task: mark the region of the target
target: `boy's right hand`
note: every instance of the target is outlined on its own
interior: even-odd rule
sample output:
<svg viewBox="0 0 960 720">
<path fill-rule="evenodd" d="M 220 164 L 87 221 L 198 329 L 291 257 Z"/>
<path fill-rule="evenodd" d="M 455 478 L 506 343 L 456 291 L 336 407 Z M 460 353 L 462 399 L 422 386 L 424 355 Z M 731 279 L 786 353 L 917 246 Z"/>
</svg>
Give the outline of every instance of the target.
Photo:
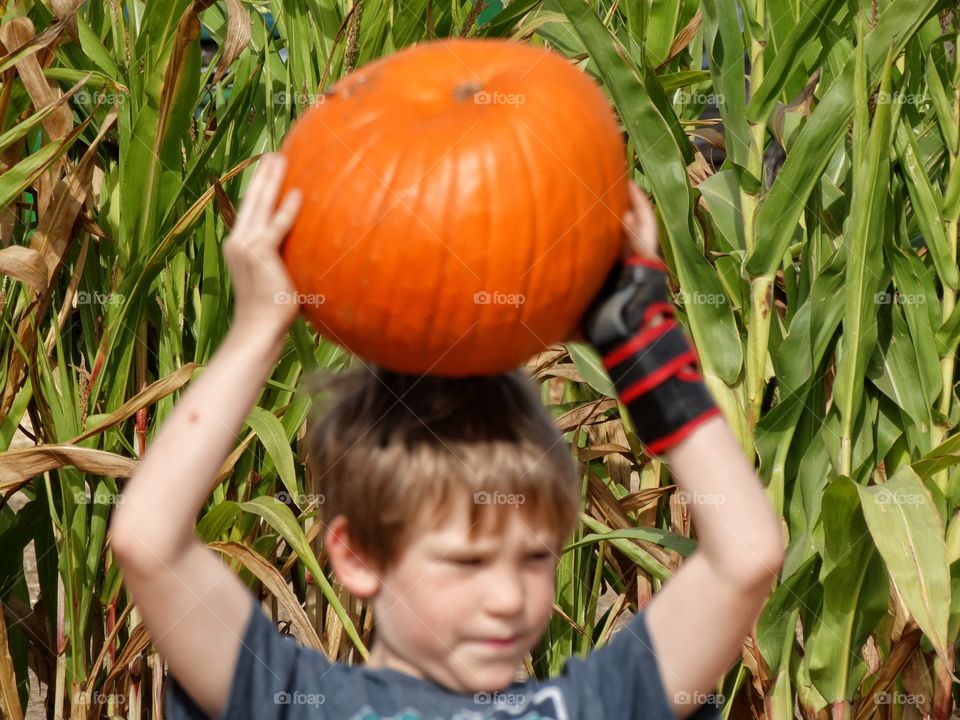
<svg viewBox="0 0 960 720">
<path fill-rule="evenodd" d="M 620 261 L 632 256 L 659 259 L 657 254 L 659 246 L 657 222 L 652 205 L 646 195 L 632 180 L 628 185 L 632 207 L 623 215 L 623 240 Z M 590 343 L 583 333 L 583 324 L 582 319 L 564 342 Z"/>
<path fill-rule="evenodd" d="M 644 442 L 650 454 L 661 454 L 677 445 L 700 424 L 719 412 L 700 372 L 696 349 L 676 320 L 666 266 L 656 255 L 656 224 L 652 209 L 637 186 L 631 186 L 632 207 L 625 220 L 627 256 L 616 263 L 580 321 L 582 333 L 599 354 L 621 400 L 627 407 L 637 435 Z"/>
<path fill-rule="evenodd" d="M 631 181 L 629 187 L 631 202 L 631 209 L 626 212 L 624 218 L 624 258 L 635 255 L 657 259 L 659 246 L 657 222 L 652 205 L 646 195 L 635 183 Z"/>
</svg>

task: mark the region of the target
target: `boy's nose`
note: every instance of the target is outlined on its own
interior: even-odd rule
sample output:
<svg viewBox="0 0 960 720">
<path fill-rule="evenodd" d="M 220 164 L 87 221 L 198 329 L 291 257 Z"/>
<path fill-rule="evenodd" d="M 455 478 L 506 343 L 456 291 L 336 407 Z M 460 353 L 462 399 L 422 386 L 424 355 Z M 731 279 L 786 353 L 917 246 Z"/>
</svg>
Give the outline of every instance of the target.
<svg viewBox="0 0 960 720">
<path fill-rule="evenodd" d="M 497 574 L 491 581 L 486 594 L 486 603 L 488 611 L 493 614 L 505 616 L 513 616 L 522 613 L 524 598 L 524 589 L 521 574 L 511 571 L 506 571 Z"/>
</svg>

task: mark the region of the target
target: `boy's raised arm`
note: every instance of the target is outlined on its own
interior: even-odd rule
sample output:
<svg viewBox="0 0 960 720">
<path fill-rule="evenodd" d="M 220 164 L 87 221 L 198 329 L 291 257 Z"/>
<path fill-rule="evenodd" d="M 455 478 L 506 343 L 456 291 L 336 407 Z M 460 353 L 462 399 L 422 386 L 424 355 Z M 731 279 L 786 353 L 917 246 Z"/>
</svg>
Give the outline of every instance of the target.
<svg viewBox="0 0 960 720">
<path fill-rule="evenodd" d="M 236 324 L 231 327 L 222 344 L 162 425 L 124 490 L 111 524 L 114 551 L 133 550 L 132 556 L 124 556 L 125 564 L 140 563 L 149 564 L 166 563 L 179 556 L 196 538 L 194 531 L 196 516 L 210 493 L 224 460 L 236 444 L 238 434 L 268 376 L 279 357 L 284 332 L 281 328 L 245 327 Z"/>
<path fill-rule="evenodd" d="M 265 156 L 247 190 L 234 229 L 223 248 L 236 291 L 234 321 L 221 347 L 163 424 L 125 488 L 110 525 L 111 547 L 124 575 L 124 580 L 158 649 L 185 690 L 210 717 L 217 717 L 225 708 L 242 635 L 252 609 L 250 594 L 237 577 L 196 537 L 194 522 L 226 457 L 234 447 L 238 433 L 281 352 L 287 329 L 299 308 L 277 300 L 292 297 L 292 287 L 276 250 L 294 220 L 299 198 L 288 195 L 278 212 L 274 210 L 284 167 L 282 156 Z"/>
<path fill-rule="evenodd" d="M 776 515 L 755 470 L 711 398 L 698 372 L 696 352 L 672 317 L 662 263 L 656 259 L 657 239 L 655 214 L 641 190 L 631 182 L 632 208 L 625 220 L 629 257 L 614 274 L 584 318 L 585 336 L 597 347 L 640 436 L 651 452 L 665 455 L 677 485 L 688 496 L 699 548 L 653 598 L 645 610 L 647 625 L 668 700 L 679 718 L 688 717 L 699 705 L 711 701 L 716 685 L 737 658 L 770 593 L 782 564 L 785 550 L 780 518 Z"/>
</svg>

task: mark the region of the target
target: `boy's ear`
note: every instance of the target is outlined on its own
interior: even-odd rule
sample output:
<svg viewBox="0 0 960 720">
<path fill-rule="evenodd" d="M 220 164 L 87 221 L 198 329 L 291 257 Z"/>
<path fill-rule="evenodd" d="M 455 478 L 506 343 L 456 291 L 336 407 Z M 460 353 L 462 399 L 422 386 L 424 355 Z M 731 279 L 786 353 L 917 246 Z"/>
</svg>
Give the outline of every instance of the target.
<svg viewBox="0 0 960 720">
<path fill-rule="evenodd" d="M 338 515 L 329 524 L 325 533 L 325 545 L 333 569 L 338 579 L 350 593 L 359 598 L 366 599 L 376 595 L 380 587 L 380 578 L 373 563 L 354 547 L 349 536 L 347 519 L 342 515 Z"/>
</svg>

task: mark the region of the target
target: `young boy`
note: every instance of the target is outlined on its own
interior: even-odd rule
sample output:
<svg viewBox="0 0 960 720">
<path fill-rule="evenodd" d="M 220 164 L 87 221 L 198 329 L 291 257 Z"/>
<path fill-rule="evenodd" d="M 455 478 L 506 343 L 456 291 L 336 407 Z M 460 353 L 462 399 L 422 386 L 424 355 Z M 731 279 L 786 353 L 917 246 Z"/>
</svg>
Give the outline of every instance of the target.
<svg viewBox="0 0 960 720">
<path fill-rule="evenodd" d="M 466 379 L 402 376 L 382 370 L 346 374 L 334 381 L 335 402 L 308 438 L 311 470 L 324 497 L 325 547 L 336 576 L 352 594 L 369 601 L 377 625 L 367 665 L 346 666 L 279 634 L 248 590 L 195 535 L 194 519 L 275 361 L 298 307 L 273 301 L 293 290 L 277 251 L 300 206 L 294 191 L 275 209 L 285 163 L 279 155 L 267 155 L 253 178 L 224 251 L 236 291 L 235 319 L 221 348 L 161 429 L 129 483 L 111 525 L 112 547 L 145 625 L 173 675 L 166 699 L 169 718 L 327 718 L 334 720 L 445 718 L 602 719 L 719 717 L 711 693 L 736 659 L 781 567 L 784 551 L 781 527 L 760 482 L 696 372 L 696 356 L 671 314 L 652 210 L 640 189 L 631 184 L 632 210 L 624 216 L 626 260 L 617 266 L 583 320 L 584 337 L 598 348 L 642 439 L 651 452 L 664 454 L 679 487 L 693 497 L 713 500 L 691 506 L 700 546 L 679 571 L 606 646 L 568 661 L 560 675 L 547 681 L 515 681 L 523 659 L 540 638 L 551 615 L 557 558 L 579 515 L 579 479 L 570 452 L 524 371 Z"/>
</svg>

